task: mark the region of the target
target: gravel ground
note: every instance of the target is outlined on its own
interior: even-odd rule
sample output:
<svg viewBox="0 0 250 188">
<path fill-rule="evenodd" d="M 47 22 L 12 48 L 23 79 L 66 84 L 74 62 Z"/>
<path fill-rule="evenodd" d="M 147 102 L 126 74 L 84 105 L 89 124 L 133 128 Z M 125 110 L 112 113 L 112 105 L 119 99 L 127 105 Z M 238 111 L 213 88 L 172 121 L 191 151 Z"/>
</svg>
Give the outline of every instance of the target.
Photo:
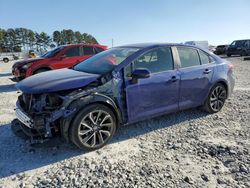
<svg viewBox="0 0 250 188">
<path fill-rule="evenodd" d="M 210 115 L 198 110 L 190 110 L 164 116 L 125 127 L 119 130 L 110 144 L 100 150 L 87 153 L 79 150 L 73 145 L 64 143 L 60 138 L 56 138 L 46 143 L 33 146 L 28 142 L 14 136 L 10 129 L 10 122 L 15 117 L 13 111 L 17 95 L 13 82 L 9 80 L 11 76 L 9 72 L 11 64 L 0 64 L 0 163 L 0 187 L 121 187 L 220 187 L 250 187 L 250 65 L 250 61 L 243 61 L 238 57 L 228 58 L 235 66 L 234 70 L 236 81 L 235 90 L 232 96 L 226 103 L 222 111 L 216 114 Z"/>
</svg>

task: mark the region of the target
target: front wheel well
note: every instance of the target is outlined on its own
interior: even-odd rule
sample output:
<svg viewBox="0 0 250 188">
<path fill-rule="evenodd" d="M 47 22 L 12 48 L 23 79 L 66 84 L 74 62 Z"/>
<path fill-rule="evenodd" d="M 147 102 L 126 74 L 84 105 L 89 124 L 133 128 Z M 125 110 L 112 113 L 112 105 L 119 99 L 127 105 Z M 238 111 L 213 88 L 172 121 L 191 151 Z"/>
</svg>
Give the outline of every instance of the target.
<svg viewBox="0 0 250 188">
<path fill-rule="evenodd" d="M 115 115 L 116 116 L 117 126 L 119 126 L 121 122 L 120 118 L 120 114 L 118 114 L 119 112 L 118 113 L 116 109 L 115 111 L 115 107 L 114 107 L 110 104 L 106 102 L 102 101 L 96 101 L 89 103 L 86 105 L 101 104 L 105 106 L 111 110 Z"/>
<path fill-rule="evenodd" d="M 76 108 L 76 110 L 74 114 L 72 114 L 72 116 L 68 118 L 62 118 L 60 124 L 61 133 L 64 138 L 68 143 L 69 141 L 69 131 L 71 124 L 73 121 L 77 113 L 81 110 L 87 106 L 95 104 L 99 104 L 103 105 L 107 107 L 113 112 L 116 117 L 117 128 L 117 130 L 122 122 L 121 117 L 121 115 L 117 108 L 116 110 L 115 107 L 113 105 L 103 101 L 93 101 L 85 103 L 84 101 L 84 104 L 80 102 L 75 101 L 70 105 L 72 105 L 71 108 Z"/>
<path fill-rule="evenodd" d="M 37 68 L 37 69 L 33 71 L 32 75 L 39 73 L 41 71 L 46 71 L 53 70 L 51 68 L 47 67 L 39 67 L 41 68 Z"/>
</svg>

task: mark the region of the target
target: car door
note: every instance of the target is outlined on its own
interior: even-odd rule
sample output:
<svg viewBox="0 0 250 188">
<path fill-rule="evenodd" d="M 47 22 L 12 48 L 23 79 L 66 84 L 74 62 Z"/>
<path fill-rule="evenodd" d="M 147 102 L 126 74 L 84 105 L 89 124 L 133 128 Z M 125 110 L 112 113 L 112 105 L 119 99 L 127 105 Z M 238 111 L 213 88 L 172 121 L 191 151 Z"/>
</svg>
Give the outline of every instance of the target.
<svg viewBox="0 0 250 188">
<path fill-rule="evenodd" d="M 80 46 L 73 46 L 71 47 L 67 47 L 65 50 L 60 56 L 57 60 L 53 60 L 53 63 L 50 65 L 53 66 L 53 67 L 58 69 L 61 68 L 67 68 L 71 67 L 80 62 L 81 58 L 80 51 L 81 50 Z"/>
<path fill-rule="evenodd" d="M 180 69 L 179 67 L 180 75 L 180 91 L 179 106 L 180 110 L 198 106 L 203 104 L 204 100 L 205 100 L 211 86 L 211 82 L 214 70 L 215 64 L 212 58 L 206 53 L 201 50 L 197 50 L 196 48 L 184 47 L 177 47 L 177 51 L 179 56 L 180 64 Z"/>
<path fill-rule="evenodd" d="M 125 68 L 125 77 L 130 78 L 129 73 L 136 69 L 144 68 L 150 70 L 150 77 L 143 79 L 139 79 L 137 83 L 126 82 L 126 98 L 127 106 L 128 122 L 135 122 L 144 119 L 170 112 L 178 111 L 178 106 L 179 80 L 180 78 L 178 74 L 177 70 L 174 69 L 174 62 L 172 56 L 171 47 L 159 47 L 151 50 L 142 55 Z"/>
<path fill-rule="evenodd" d="M 234 54 L 241 55 L 242 53 L 242 49 L 243 51 L 245 41 L 236 41 L 235 46 L 236 53 Z"/>
</svg>

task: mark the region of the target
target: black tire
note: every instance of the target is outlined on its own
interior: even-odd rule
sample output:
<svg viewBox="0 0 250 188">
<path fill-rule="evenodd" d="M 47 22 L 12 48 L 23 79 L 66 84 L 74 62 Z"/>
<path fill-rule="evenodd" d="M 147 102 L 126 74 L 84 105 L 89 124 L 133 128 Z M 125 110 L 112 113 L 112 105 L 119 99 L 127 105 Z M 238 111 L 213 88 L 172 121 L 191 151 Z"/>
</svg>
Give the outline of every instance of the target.
<svg viewBox="0 0 250 188">
<path fill-rule="evenodd" d="M 3 58 L 4 63 L 8 63 L 9 61 L 9 59 L 7 58 Z"/>
<path fill-rule="evenodd" d="M 227 90 L 223 84 L 219 83 L 218 83 L 214 85 L 210 91 L 208 96 L 203 106 L 203 108 L 206 112 L 211 113 L 215 113 L 220 111 L 224 105 L 225 101 L 227 97 Z"/>
<path fill-rule="evenodd" d="M 40 69 L 39 69 L 35 71 L 34 71 L 33 75 L 37 74 L 48 71 L 51 69 L 42 68 Z"/>
<path fill-rule="evenodd" d="M 116 118 L 112 110 L 104 105 L 100 104 L 92 104 L 85 107 L 77 113 L 72 123 L 69 131 L 69 135 L 70 139 L 75 145 L 81 149 L 88 150 L 93 150 L 98 149 L 106 145 L 111 139 L 116 131 L 117 127 L 117 123 Z"/>
<path fill-rule="evenodd" d="M 227 54 L 227 57 L 231 57 L 231 54 Z"/>
</svg>

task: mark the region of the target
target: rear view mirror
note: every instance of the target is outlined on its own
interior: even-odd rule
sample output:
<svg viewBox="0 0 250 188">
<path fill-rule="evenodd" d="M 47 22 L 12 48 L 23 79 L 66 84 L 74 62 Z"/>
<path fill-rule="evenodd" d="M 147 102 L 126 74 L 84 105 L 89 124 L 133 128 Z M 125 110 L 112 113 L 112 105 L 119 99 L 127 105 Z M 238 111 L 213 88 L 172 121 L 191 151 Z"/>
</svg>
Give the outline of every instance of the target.
<svg viewBox="0 0 250 188">
<path fill-rule="evenodd" d="M 150 73 L 148 69 L 145 69 L 141 68 L 139 69 L 135 69 L 132 74 L 132 83 L 134 84 L 138 82 L 138 79 L 143 79 L 148 78 L 150 77 Z"/>
</svg>

